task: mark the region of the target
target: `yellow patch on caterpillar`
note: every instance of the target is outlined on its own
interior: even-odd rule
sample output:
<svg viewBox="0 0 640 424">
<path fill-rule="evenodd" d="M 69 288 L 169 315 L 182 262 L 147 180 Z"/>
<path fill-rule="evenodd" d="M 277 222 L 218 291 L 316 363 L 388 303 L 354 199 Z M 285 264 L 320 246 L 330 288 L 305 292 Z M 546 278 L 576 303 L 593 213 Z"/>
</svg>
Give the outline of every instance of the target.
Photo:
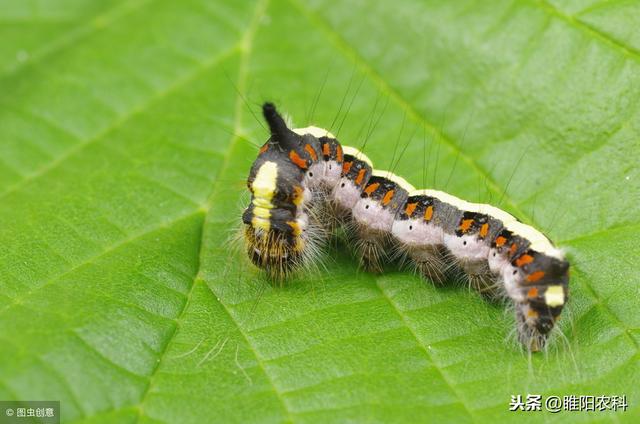
<svg viewBox="0 0 640 424">
<path fill-rule="evenodd" d="M 270 221 L 267 219 L 262 218 L 255 216 L 254 216 L 251 221 L 252 226 L 257 229 L 262 229 L 265 231 L 269 231 L 270 227 Z"/>
<path fill-rule="evenodd" d="M 558 285 L 554 285 L 548 287 L 545 293 L 545 303 L 547 306 L 554 307 L 560 306 L 564 304 L 564 291 L 562 286 Z"/>
<path fill-rule="evenodd" d="M 295 242 L 293 249 L 296 252 L 302 252 L 305 248 L 306 244 L 303 238 L 301 237 L 296 237 Z"/>
<path fill-rule="evenodd" d="M 278 172 L 277 163 L 271 161 L 267 161 L 260 167 L 252 184 L 253 193 L 255 197 L 270 201 L 273 197 L 275 191 Z"/>
<path fill-rule="evenodd" d="M 278 171 L 277 163 L 271 161 L 267 161 L 260 167 L 252 184 L 253 200 L 252 199 L 253 209 L 252 227 L 268 231 L 270 228 L 271 209 L 274 207 L 272 201 L 275 193 Z"/>
<path fill-rule="evenodd" d="M 253 215 L 261 218 L 268 219 L 270 218 L 270 210 L 274 207 L 268 200 L 258 198 L 254 198 L 253 204 L 254 206 Z"/>
<path fill-rule="evenodd" d="M 303 202 L 304 198 L 304 189 L 300 186 L 294 186 L 293 189 L 294 189 L 293 202 L 295 206 L 298 206 Z"/>
<path fill-rule="evenodd" d="M 298 222 L 294 221 L 287 221 L 287 225 L 288 225 L 292 228 L 293 232 L 293 235 L 297 237 L 298 236 L 303 233 L 301 227 Z"/>
</svg>

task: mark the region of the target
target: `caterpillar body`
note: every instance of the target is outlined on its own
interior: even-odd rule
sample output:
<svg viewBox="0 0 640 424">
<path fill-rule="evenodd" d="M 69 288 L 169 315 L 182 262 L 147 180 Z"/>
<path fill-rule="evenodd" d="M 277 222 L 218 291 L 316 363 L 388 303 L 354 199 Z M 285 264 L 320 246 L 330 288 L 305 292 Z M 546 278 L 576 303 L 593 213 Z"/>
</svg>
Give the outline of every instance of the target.
<svg viewBox="0 0 640 424">
<path fill-rule="evenodd" d="M 309 263 L 337 225 L 342 225 L 361 266 L 370 272 L 382 272 L 384 263 L 392 257 L 402 257 L 427 279 L 441 285 L 454 270 L 464 276 L 472 288 L 490 297 L 506 297 L 514 303 L 519 340 L 530 350 L 537 351 L 543 347 L 568 298 L 569 263 L 564 256 L 542 233 L 497 207 L 465 201 L 445 192 L 429 189 L 417 190 L 402 178 L 390 172 L 375 170 L 370 159 L 356 148 L 341 145 L 329 131 L 315 127 L 290 129 L 271 103 L 264 103 L 263 114 L 271 133 L 250 170 L 247 185 L 251 193 L 251 203 L 243 213 L 244 233 L 248 255 L 253 263 L 275 279 L 284 279 L 292 272 Z"/>
</svg>

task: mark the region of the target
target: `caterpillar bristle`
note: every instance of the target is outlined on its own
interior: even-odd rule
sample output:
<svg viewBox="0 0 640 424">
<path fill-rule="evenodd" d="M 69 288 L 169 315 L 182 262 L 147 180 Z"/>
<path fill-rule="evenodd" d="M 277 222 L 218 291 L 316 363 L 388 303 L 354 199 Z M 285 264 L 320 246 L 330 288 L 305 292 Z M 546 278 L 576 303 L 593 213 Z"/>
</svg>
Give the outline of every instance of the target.
<svg viewBox="0 0 640 424">
<path fill-rule="evenodd" d="M 388 236 L 384 233 L 366 228 L 358 225 L 355 240 L 352 241 L 356 257 L 361 267 L 365 270 L 372 273 L 379 274 L 383 272 L 384 268 L 384 263 L 387 262 Z"/>
<path fill-rule="evenodd" d="M 445 270 L 447 266 L 444 255 L 441 248 L 437 246 L 431 246 L 427 248 L 422 248 L 410 247 L 406 249 L 411 262 L 416 273 L 426 278 L 435 284 L 440 286 L 445 284 L 446 279 Z"/>
<path fill-rule="evenodd" d="M 492 301 L 508 299 L 515 312 L 517 339 L 530 352 L 543 350 L 568 298 L 568 263 L 563 254 L 541 233 L 494 206 L 467 202 L 445 192 L 430 189 L 416 190 L 404 179 L 388 171 L 375 170 L 370 159 L 356 148 L 341 145 L 329 131 L 314 127 L 291 129 L 272 103 L 265 103 L 262 111 L 271 133 L 251 168 L 247 182 L 252 201 L 243 214 L 245 247 L 252 263 L 264 271 L 271 280 L 282 284 L 297 272 L 318 271 L 325 246 L 341 232 L 362 268 L 373 273 L 382 273 L 389 262 L 398 262 L 438 286 L 454 279 Z M 395 168 L 397 163 L 394 149 L 390 167 Z"/>
</svg>

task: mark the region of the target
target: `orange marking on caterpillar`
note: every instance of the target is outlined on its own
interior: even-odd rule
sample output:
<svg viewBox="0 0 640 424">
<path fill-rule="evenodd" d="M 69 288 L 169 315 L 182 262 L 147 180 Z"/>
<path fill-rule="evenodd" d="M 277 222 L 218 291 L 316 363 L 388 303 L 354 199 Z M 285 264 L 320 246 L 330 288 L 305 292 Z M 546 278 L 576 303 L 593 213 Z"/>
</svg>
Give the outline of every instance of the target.
<svg viewBox="0 0 640 424">
<path fill-rule="evenodd" d="M 408 203 L 406 206 L 405 210 L 405 214 L 409 216 L 410 217 L 414 212 L 417 206 L 417 203 L 413 202 L 415 203 Z"/>
<path fill-rule="evenodd" d="M 289 157 L 292 162 L 300 168 L 302 169 L 306 169 L 307 167 L 307 162 L 298 155 L 296 151 L 292 150 L 289 154 Z"/>
<path fill-rule="evenodd" d="M 501 247 L 505 244 L 507 240 L 506 238 L 502 236 L 498 236 L 495 241 L 496 247 Z"/>
<path fill-rule="evenodd" d="M 342 162 L 343 160 L 343 151 L 340 145 L 338 145 L 336 151 L 336 158 L 338 162 Z"/>
<path fill-rule="evenodd" d="M 521 267 L 534 261 L 534 257 L 528 254 L 524 254 L 517 258 L 515 262 L 517 267 Z"/>
<path fill-rule="evenodd" d="M 537 318 L 539 316 L 538 312 L 530 308 L 527 313 L 527 316 L 533 318 Z"/>
<path fill-rule="evenodd" d="M 390 202 L 394 195 L 394 190 L 388 190 L 390 191 L 386 192 L 382 200 L 383 207 L 384 206 L 385 206 Z"/>
<path fill-rule="evenodd" d="M 538 288 L 534 287 L 529 289 L 527 294 L 528 298 L 534 298 L 538 296 Z"/>
<path fill-rule="evenodd" d="M 364 189 L 364 191 L 365 193 L 370 196 L 380 185 L 379 183 L 374 183 L 369 185 Z"/>
<path fill-rule="evenodd" d="M 323 155 L 325 156 L 329 156 L 330 154 L 330 148 L 329 143 L 324 143 L 322 147 Z"/>
<path fill-rule="evenodd" d="M 536 271 L 526 277 L 527 282 L 536 282 L 543 278 L 545 274 L 544 271 Z"/>
<path fill-rule="evenodd" d="M 430 221 L 432 219 L 433 213 L 433 207 L 434 206 L 430 205 L 425 209 L 424 218 L 426 221 Z"/>
<path fill-rule="evenodd" d="M 515 254 L 517 249 L 517 245 L 516 243 L 512 243 L 509 251 L 511 256 Z"/>
<path fill-rule="evenodd" d="M 364 168 L 360 170 L 357 176 L 355 181 L 356 185 L 360 186 L 362 182 L 366 173 L 366 168 L 365 170 Z"/>
<path fill-rule="evenodd" d="M 464 233 L 466 233 L 470 229 L 474 222 L 474 220 L 472 219 L 463 219 L 458 229 Z"/>
<path fill-rule="evenodd" d="M 259 152 L 261 154 L 265 153 L 268 149 L 269 147 L 269 143 L 264 144 L 260 149 Z"/>
<path fill-rule="evenodd" d="M 481 238 L 483 238 L 487 236 L 489 229 L 489 225 L 490 224 L 486 223 L 482 225 L 479 234 Z"/>
<path fill-rule="evenodd" d="M 318 158 L 316 153 L 314 149 L 308 144 L 306 144 L 304 148 L 307 153 L 309 154 L 313 161 L 317 161 Z"/>
<path fill-rule="evenodd" d="M 351 162 L 344 162 L 342 168 L 342 174 L 345 175 L 348 173 L 351 168 L 353 164 L 353 162 L 349 161 Z"/>
</svg>

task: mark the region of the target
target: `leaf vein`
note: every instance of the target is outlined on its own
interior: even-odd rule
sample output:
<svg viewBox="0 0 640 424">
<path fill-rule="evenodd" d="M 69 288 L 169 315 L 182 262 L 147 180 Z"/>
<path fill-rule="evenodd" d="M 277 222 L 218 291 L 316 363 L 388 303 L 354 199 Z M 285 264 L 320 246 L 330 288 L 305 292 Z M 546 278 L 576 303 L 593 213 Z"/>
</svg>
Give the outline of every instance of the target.
<svg viewBox="0 0 640 424">
<path fill-rule="evenodd" d="M 591 35 L 592 37 L 601 41 L 615 50 L 621 52 L 626 56 L 636 61 L 640 61 L 640 51 L 610 36 L 575 16 L 569 15 L 557 8 L 546 0 L 532 0 L 534 4 L 546 11 L 550 14 L 556 16 L 568 23 L 568 25 Z"/>
<path fill-rule="evenodd" d="M 192 71 L 180 78 L 176 79 L 174 83 L 159 91 L 149 100 L 139 105 L 116 119 L 109 125 L 93 136 L 77 144 L 55 159 L 20 181 L 10 186 L 0 194 L 0 200 L 11 194 L 19 190 L 28 183 L 47 174 L 61 165 L 68 159 L 89 146 L 104 139 L 109 134 L 127 124 L 130 120 L 143 112 L 153 105 L 190 82 L 207 70 L 214 68 L 234 53 L 239 48 L 235 45 L 220 53 L 216 52 L 212 59 L 202 62 Z"/>
</svg>

